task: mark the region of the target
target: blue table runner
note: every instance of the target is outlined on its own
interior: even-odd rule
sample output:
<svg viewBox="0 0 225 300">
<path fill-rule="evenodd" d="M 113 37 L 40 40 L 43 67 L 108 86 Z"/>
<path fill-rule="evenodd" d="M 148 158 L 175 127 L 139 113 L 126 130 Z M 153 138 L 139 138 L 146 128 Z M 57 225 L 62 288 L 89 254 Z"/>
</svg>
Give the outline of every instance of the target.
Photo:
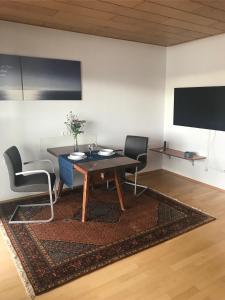
<svg viewBox="0 0 225 300">
<path fill-rule="evenodd" d="M 102 156 L 98 155 L 98 151 L 92 151 L 91 157 L 89 152 L 86 152 L 87 158 L 83 159 L 84 160 L 75 161 L 68 158 L 69 154 L 61 155 L 58 157 L 59 165 L 59 172 L 60 180 L 69 187 L 72 188 L 73 188 L 74 182 L 74 167 L 73 167 L 76 162 L 78 163 L 82 163 L 90 161 L 102 160 L 112 158 L 121 156 L 120 154 L 116 153 L 114 155 L 110 156 Z"/>
</svg>

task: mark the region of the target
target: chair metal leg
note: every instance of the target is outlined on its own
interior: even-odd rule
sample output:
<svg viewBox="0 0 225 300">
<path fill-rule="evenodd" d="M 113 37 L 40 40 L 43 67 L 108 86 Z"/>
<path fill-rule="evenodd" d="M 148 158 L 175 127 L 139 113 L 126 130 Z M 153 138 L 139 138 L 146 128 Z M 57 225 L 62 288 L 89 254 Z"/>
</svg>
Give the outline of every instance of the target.
<svg viewBox="0 0 225 300">
<path fill-rule="evenodd" d="M 134 190 L 134 194 L 136 197 L 137 191 L 137 168 L 136 166 L 135 173 L 135 179 Z"/>
<path fill-rule="evenodd" d="M 130 181 L 123 181 L 122 184 L 127 184 L 133 186 L 134 186 L 134 195 L 138 197 L 148 189 L 148 187 L 143 185 L 137 184 L 137 178 L 138 174 L 137 169 L 136 167 L 134 182 Z M 144 189 L 137 194 L 137 187 L 140 187 Z M 115 185 L 114 187 L 110 188 L 109 191 L 112 191 L 116 189 Z"/>
<path fill-rule="evenodd" d="M 137 167 L 135 173 L 135 178 L 134 182 L 127 181 L 123 182 L 123 183 L 134 186 L 134 195 L 138 197 L 148 189 L 148 187 L 143 185 L 137 184 L 137 174 L 138 176 Z M 144 189 L 137 194 L 137 187 L 140 187 Z"/>
<path fill-rule="evenodd" d="M 10 216 L 9 224 L 25 224 L 40 223 L 44 223 L 51 222 L 54 218 L 54 210 L 53 206 L 57 201 L 57 197 L 56 184 L 53 190 L 55 198 L 53 202 L 53 199 L 51 185 L 49 187 L 49 197 L 50 203 L 38 204 L 28 204 L 18 205 L 14 211 L 11 217 Z M 40 206 L 50 206 L 50 210 L 51 214 L 50 218 L 46 220 L 31 220 L 25 221 L 27 220 L 22 221 L 18 221 L 14 220 L 13 219 L 20 207 L 37 207 Z"/>
<path fill-rule="evenodd" d="M 54 199 L 53 204 L 55 204 L 57 202 L 58 198 L 58 194 L 56 184 L 55 184 L 53 189 L 54 193 Z"/>
<path fill-rule="evenodd" d="M 137 194 L 138 193 L 135 194 L 135 190 L 134 193 L 134 194 L 138 197 L 148 189 L 148 187 L 143 185 L 138 184 L 136 183 L 136 186 L 135 184 L 135 182 L 132 182 L 126 181 L 122 183 L 127 184 L 133 186 L 134 186 L 134 190 L 135 188 L 135 186 L 137 187 L 140 187 L 144 189 L 141 191 Z"/>
</svg>

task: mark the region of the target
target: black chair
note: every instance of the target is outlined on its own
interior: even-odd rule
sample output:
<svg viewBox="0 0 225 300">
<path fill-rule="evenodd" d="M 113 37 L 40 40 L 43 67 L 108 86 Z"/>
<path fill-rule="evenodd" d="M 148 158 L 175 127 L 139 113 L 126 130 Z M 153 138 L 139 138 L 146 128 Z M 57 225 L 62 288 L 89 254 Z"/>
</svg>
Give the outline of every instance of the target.
<svg viewBox="0 0 225 300">
<path fill-rule="evenodd" d="M 11 190 L 15 192 L 49 192 L 49 203 L 36 203 L 30 204 L 18 205 L 10 218 L 9 222 L 10 224 L 27 223 L 40 223 L 49 222 L 53 220 L 54 216 L 53 204 L 55 204 L 57 200 L 57 197 L 55 181 L 56 177 L 54 173 L 54 168 L 51 161 L 49 160 L 30 161 L 23 164 L 28 164 L 38 162 L 47 162 L 51 164 L 53 169 L 53 173 L 50 173 L 45 170 L 41 169 L 42 170 L 23 171 L 22 162 L 20 154 L 17 147 L 13 146 L 8 149 L 3 154 L 8 170 Z M 50 218 L 46 220 L 28 220 L 18 221 L 13 219 L 20 207 L 36 207 L 39 206 L 50 206 L 50 210 L 51 214 Z M 52 192 L 54 189 L 55 199 L 53 202 Z"/>
<path fill-rule="evenodd" d="M 131 168 L 127 168 L 126 167 L 125 172 L 130 174 L 134 174 L 134 182 L 130 181 L 125 181 L 124 183 L 134 186 L 134 194 L 138 196 L 140 196 L 144 191 L 148 189 L 148 187 L 143 185 L 137 184 L 137 180 L 138 172 L 142 170 L 146 167 L 147 163 L 148 140 L 148 137 L 137 136 L 133 136 L 129 135 L 126 138 L 124 151 L 124 155 L 130 158 L 140 161 L 140 163 L 137 167 Z M 139 187 L 144 188 L 140 191 L 137 195 L 137 187 Z"/>
</svg>

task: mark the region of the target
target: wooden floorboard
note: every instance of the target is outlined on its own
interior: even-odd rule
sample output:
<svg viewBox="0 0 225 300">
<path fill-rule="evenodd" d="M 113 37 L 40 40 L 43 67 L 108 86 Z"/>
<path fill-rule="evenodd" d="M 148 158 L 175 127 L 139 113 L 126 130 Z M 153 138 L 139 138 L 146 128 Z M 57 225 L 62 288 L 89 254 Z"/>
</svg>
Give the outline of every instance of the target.
<svg viewBox="0 0 225 300">
<path fill-rule="evenodd" d="M 217 220 L 159 245 L 122 260 L 71 282 L 35 298 L 39 300 L 63 299 L 96 300 L 122 300 L 126 299 L 133 300 L 141 299 L 164 300 L 225 300 L 225 191 L 214 188 L 201 183 L 192 181 L 176 174 L 162 170 L 145 174 L 140 177 L 140 183 L 146 184 L 150 187 L 215 216 Z M 0 299 L 9 300 L 13 299 L 20 300 L 29 299 L 26 294 L 3 238 L 0 235 Z"/>
</svg>

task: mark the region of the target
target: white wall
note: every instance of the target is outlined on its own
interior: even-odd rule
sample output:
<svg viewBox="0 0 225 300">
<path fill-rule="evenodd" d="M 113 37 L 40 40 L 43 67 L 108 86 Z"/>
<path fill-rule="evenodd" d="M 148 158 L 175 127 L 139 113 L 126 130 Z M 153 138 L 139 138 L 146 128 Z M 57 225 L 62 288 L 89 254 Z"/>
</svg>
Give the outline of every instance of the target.
<svg viewBox="0 0 225 300">
<path fill-rule="evenodd" d="M 183 160 L 174 158 L 170 160 L 164 156 L 163 161 L 163 168 L 176 172 L 183 175 L 221 188 L 225 188 L 225 132 L 176 126 L 173 125 L 173 109 L 174 87 L 209 86 L 225 86 L 225 35 L 221 35 L 168 48 L 167 53 L 166 87 L 165 94 L 165 138 L 169 143 L 169 147 L 185 151 L 195 151 L 202 155 L 208 156 L 208 160 L 196 162 L 194 168 L 190 162 Z"/>
<path fill-rule="evenodd" d="M 75 112 L 88 121 L 87 127 L 98 136 L 98 143 L 123 146 L 126 134 L 133 134 L 150 136 L 150 146 L 157 145 L 163 139 L 164 95 L 166 49 L 162 47 L 98 37 L 56 30 L 5 22 L 1 21 L 0 26 L 0 53 L 52 58 L 79 60 L 82 62 L 82 77 L 83 101 L 44 101 L 30 102 L 4 101 L 0 102 L 0 158 L 6 148 L 12 145 L 18 145 L 25 160 L 39 157 L 40 139 L 57 136 L 64 130 L 65 115 L 71 110 Z M 19 195 L 10 192 L 7 172 L 2 158 L 0 161 L 0 200 L 16 197 Z M 161 161 L 158 155 L 150 154 L 148 169 L 156 169 L 161 167 Z"/>
</svg>

